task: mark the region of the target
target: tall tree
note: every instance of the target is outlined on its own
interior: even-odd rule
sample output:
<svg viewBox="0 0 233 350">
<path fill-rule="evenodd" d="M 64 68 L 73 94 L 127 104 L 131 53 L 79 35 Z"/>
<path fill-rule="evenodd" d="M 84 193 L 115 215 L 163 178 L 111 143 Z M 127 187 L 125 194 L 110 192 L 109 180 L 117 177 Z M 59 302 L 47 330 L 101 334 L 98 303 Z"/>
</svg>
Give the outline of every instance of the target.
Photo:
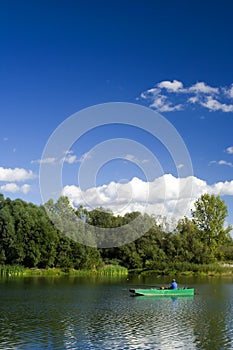
<svg viewBox="0 0 233 350">
<path fill-rule="evenodd" d="M 226 218 L 228 214 L 227 207 L 224 201 L 219 196 L 204 194 L 194 204 L 195 208 L 192 212 L 193 220 L 195 224 L 199 230 L 199 234 L 201 241 L 207 245 L 209 249 L 210 253 L 210 258 L 215 258 L 217 249 L 227 240 L 229 239 L 229 234 L 231 227 L 224 228 Z"/>
</svg>

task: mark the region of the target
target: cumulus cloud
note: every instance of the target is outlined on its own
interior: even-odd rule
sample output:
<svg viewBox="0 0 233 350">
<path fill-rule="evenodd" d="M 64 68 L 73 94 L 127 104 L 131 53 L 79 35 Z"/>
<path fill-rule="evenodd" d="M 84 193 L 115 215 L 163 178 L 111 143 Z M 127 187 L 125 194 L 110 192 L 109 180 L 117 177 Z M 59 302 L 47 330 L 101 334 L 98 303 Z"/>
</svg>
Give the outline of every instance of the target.
<svg viewBox="0 0 233 350">
<path fill-rule="evenodd" d="M 198 82 L 185 88 L 184 85 L 181 81 L 174 80 L 172 81 L 162 81 L 158 83 L 153 87 L 141 93 L 140 98 L 149 104 L 150 107 L 161 112 L 169 112 L 182 110 L 190 105 L 194 106 L 197 105 L 201 106 L 211 111 L 233 112 L 233 106 L 232 102 L 233 94 L 233 84 L 229 87 L 214 87 L 209 85 L 204 82 Z"/>
<path fill-rule="evenodd" d="M 5 192 L 11 193 L 15 193 L 20 192 L 26 194 L 30 191 L 31 186 L 27 184 L 20 186 L 14 183 L 7 183 L 7 184 L 0 186 L 0 191 Z"/>
<path fill-rule="evenodd" d="M 180 82 L 175 80 L 173 82 L 165 81 L 158 83 L 155 88 L 148 89 L 147 91 L 142 92 L 140 96 L 141 98 L 142 99 L 150 102 L 150 107 L 157 110 L 161 112 L 170 112 L 179 110 L 183 109 L 183 105 L 181 104 L 174 104 L 163 92 L 164 90 L 168 92 L 179 92 L 182 90 L 183 86 L 184 85 Z"/>
<path fill-rule="evenodd" d="M 200 101 L 200 104 L 205 107 L 211 111 L 218 111 L 229 112 L 233 112 L 233 104 L 230 104 L 222 103 L 217 100 L 211 96 L 207 96 L 205 100 L 204 101 Z"/>
<path fill-rule="evenodd" d="M 157 84 L 157 85 L 160 89 L 164 88 L 168 91 L 173 92 L 181 92 L 185 91 L 183 89 L 183 83 L 179 81 L 175 80 L 171 81 L 163 81 Z"/>
<path fill-rule="evenodd" d="M 167 101 L 167 98 L 168 97 L 160 95 L 162 96 L 158 96 L 150 106 L 151 108 L 155 108 L 155 109 L 160 111 L 161 112 L 169 112 L 178 111 L 183 109 L 183 105 L 181 104 L 173 105 L 171 102 Z"/>
<path fill-rule="evenodd" d="M 21 168 L 13 168 L 15 169 L 10 168 L 6 168 L 0 167 L 0 181 L 9 182 L 13 181 L 16 182 L 22 182 L 26 180 L 33 179 L 36 177 L 34 173 L 30 170 L 28 170 Z"/>
<path fill-rule="evenodd" d="M 197 82 L 197 83 L 193 85 L 186 90 L 188 92 L 200 93 L 209 94 L 218 94 L 219 92 L 219 88 L 212 87 L 203 82 Z"/>
<path fill-rule="evenodd" d="M 193 176 L 185 178 L 177 178 L 170 174 L 166 174 L 157 178 L 150 182 L 146 182 L 140 179 L 135 177 L 127 183 L 122 184 L 113 182 L 97 187 L 93 187 L 83 191 L 77 186 L 64 186 L 62 194 L 68 197 L 74 207 L 81 205 L 91 210 L 97 207 L 102 207 L 110 209 L 115 214 L 123 215 L 127 212 L 138 211 L 152 215 L 164 216 L 169 219 L 178 219 L 191 214 L 191 210 L 195 201 L 204 193 L 214 194 L 223 196 L 228 195 L 233 196 L 233 181 L 219 182 L 209 186 L 205 181 Z"/>
</svg>

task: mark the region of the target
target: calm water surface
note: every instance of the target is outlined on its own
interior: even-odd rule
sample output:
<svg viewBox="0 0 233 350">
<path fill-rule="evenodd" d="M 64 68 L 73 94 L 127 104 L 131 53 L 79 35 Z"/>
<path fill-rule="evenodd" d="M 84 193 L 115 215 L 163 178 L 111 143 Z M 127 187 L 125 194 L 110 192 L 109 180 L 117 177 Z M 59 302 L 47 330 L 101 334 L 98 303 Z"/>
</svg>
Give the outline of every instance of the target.
<svg viewBox="0 0 233 350">
<path fill-rule="evenodd" d="M 218 350 L 225 349 L 233 349 L 233 280 L 220 278 L 200 279 L 180 279 L 180 284 L 194 286 L 197 293 L 194 297 L 168 298 L 138 297 L 130 297 L 128 289 L 133 286 L 140 286 L 169 283 L 168 279 L 162 280 L 156 277 L 120 279 L 99 279 L 70 278 L 28 278 L 0 280 L 0 349 L 77 349 L 126 350 L 137 349 L 141 350 L 200 349 Z"/>
</svg>

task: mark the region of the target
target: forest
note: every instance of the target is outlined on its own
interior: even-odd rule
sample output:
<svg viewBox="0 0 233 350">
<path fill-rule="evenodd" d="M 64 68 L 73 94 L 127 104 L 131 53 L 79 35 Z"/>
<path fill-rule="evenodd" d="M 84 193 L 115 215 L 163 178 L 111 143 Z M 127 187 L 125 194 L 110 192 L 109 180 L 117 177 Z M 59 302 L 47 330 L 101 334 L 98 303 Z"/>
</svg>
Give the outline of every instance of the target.
<svg viewBox="0 0 233 350">
<path fill-rule="evenodd" d="M 124 245 L 107 248 L 101 248 L 80 244 L 77 239 L 71 239 L 78 236 L 77 227 L 67 223 L 66 217 L 72 211 L 80 222 L 85 218 L 88 227 L 112 228 L 126 225 L 142 215 L 138 212 L 128 213 L 123 216 L 115 216 L 111 211 L 101 208 L 88 211 L 81 206 L 77 210 L 71 207 L 68 198 L 62 196 L 54 203 L 52 199 L 44 205 L 38 206 L 32 203 L 28 203 L 20 199 L 11 200 L 0 194 L 0 266 L 9 265 L 19 265 L 24 267 L 45 269 L 55 267 L 63 269 L 71 268 L 79 270 L 93 270 L 109 264 L 124 266 L 128 269 L 155 270 L 164 273 L 170 269 L 177 270 L 192 270 L 196 266 L 220 262 L 233 262 L 233 242 L 230 232 L 232 228 L 225 223 L 228 214 L 226 204 L 219 196 L 204 194 L 196 201 L 190 218 L 185 217 L 179 221 L 172 230 L 167 227 L 165 217 L 161 223 L 161 218 L 156 217 L 156 212 L 154 216 L 143 215 L 150 223 L 150 229 L 140 237 Z M 51 220 L 48 210 L 54 213 L 57 221 Z"/>
</svg>

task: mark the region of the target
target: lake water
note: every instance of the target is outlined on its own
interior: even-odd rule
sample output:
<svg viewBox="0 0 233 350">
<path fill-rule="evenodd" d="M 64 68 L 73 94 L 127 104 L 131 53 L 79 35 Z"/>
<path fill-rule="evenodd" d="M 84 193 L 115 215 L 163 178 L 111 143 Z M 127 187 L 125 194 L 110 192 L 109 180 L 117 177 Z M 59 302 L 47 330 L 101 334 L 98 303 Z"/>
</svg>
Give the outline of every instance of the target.
<svg viewBox="0 0 233 350">
<path fill-rule="evenodd" d="M 128 289 L 134 286 L 144 286 L 170 283 L 168 278 L 162 279 L 152 276 L 145 278 L 135 277 L 116 279 L 74 278 L 27 278 L 0 280 L 0 349 L 62 349 L 137 350 L 204 349 L 214 350 L 233 349 L 233 278 L 226 278 L 180 279 L 179 283 L 183 285 L 194 286 L 197 294 L 193 297 L 167 298 L 139 297 L 130 297 Z"/>
</svg>

